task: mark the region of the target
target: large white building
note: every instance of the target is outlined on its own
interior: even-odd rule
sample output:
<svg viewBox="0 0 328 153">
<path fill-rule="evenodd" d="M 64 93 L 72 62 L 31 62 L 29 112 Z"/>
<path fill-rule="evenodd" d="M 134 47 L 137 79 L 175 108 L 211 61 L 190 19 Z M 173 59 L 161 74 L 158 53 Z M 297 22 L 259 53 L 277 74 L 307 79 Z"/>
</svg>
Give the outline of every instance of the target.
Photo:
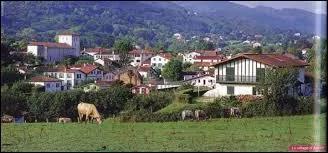
<svg viewBox="0 0 328 153">
<path fill-rule="evenodd" d="M 165 63 L 168 63 L 172 58 L 173 60 L 174 56 L 168 53 L 161 53 L 155 56 L 151 57 L 151 65 L 154 69 L 157 68 L 162 70 L 163 66 L 167 64 Z"/>
<path fill-rule="evenodd" d="M 303 93 L 304 89 L 304 67 L 309 65 L 307 63 L 301 60 L 295 59 L 289 56 L 284 55 L 275 53 L 276 54 L 259 54 L 245 53 L 243 54 L 239 54 L 229 59 L 219 63 L 215 65 L 216 69 L 215 70 L 216 85 L 216 89 L 212 90 L 210 95 L 218 96 L 235 95 L 259 95 L 255 88 L 256 84 L 258 84 L 261 77 L 263 77 L 265 72 L 265 68 L 269 68 L 293 67 L 297 67 L 299 71 L 298 79 L 301 84 L 299 87 L 299 92 Z"/>
<path fill-rule="evenodd" d="M 79 34 L 76 34 L 68 32 L 66 32 L 58 34 L 58 42 L 30 42 L 27 47 L 27 52 L 32 54 L 36 56 L 40 56 L 44 58 L 46 63 L 55 63 L 56 61 L 60 61 L 64 59 L 64 57 L 69 55 L 74 56 L 80 56 L 80 38 Z"/>
<path fill-rule="evenodd" d="M 196 77 L 191 78 L 186 80 L 184 80 L 184 82 L 188 82 L 195 86 L 205 86 L 210 88 L 214 88 L 215 86 L 215 77 L 213 75 L 209 74 L 204 74 L 206 75 L 200 75 Z"/>
</svg>

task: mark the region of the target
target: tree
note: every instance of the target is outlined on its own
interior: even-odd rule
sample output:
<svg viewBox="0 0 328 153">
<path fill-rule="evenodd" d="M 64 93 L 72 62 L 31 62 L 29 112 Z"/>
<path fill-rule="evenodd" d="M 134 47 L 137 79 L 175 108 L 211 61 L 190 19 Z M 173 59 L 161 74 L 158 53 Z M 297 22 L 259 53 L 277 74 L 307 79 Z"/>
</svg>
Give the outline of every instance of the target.
<svg viewBox="0 0 328 153">
<path fill-rule="evenodd" d="M 118 52 L 120 56 L 120 60 L 119 63 L 123 66 L 125 66 L 129 64 L 130 62 L 130 58 L 128 54 L 128 52 L 132 50 L 133 48 L 132 41 L 130 39 L 126 38 L 122 38 L 117 41 L 115 41 L 114 46 L 114 50 Z"/>
<path fill-rule="evenodd" d="M 6 85 L 10 86 L 15 82 L 19 80 L 22 80 L 24 76 L 17 71 L 14 67 L 15 66 L 10 65 L 6 67 L 1 67 L 1 85 L 8 84 Z"/>
<path fill-rule="evenodd" d="M 170 81 L 176 81 L 180 79 L 182 71 L 182 62 L 176 59 L 173 59 L 171 60 L 165 65 L 163 70 L 162 72 L 162 76 L 166 79 Z"/>
<path fill-rule="evenodd" d="M 287 51 L 289 53 L 293 55 L 296 55 L 296 46 L 294 45 L 290 45 L 292 46 L 288 46 Z"/>
<path fill-rule="evenodd" d="M 13 90 L 8 90 L 4 91 L 1 91 L 1 114 L 6 114 L 15 116 L 17 115 L 21 115 L 22 110 L 23 111 L 27 111 L 27 102 L 26 95 L 25 97 L 22 93 L 11 91 Z"/>
<path fill-rule="evenodd" d="M 215 49 L 215 45 L 211 42 L 206 41 L 202 40 L 201 40 L 197 42 L 194 42 L 193 46 L 192 44 L 192 49 L 195 50 L 213 50 Z"/>
<path fill-rule="evenodd" d="M 260 46 L 253 48 L 253 52 L 258 54 L 262 54 L 262 47 Z"/>
<path fill-rule="evenodd" d="M 188 71 L 186 70 L 192 66 L 193 65 L 189 62 L 184 63 L 182 65 L 182 70 L 184 71 Z"/>
<path fill-rule="evenodd" d="M 19 82 L 15 82 L 12 86 L 11 89 L 12 91 L 25 94 L 33 92 L 32 91 L 32 87 L 35 85 L 22 81 L 17 81 Z"/>
<path fill-rule="evenodd" d="M 264 98 L 268 103 L 270 105 L 278 111 L 283 112 L 279 110 L 284 110 L 285 107 L 295 105 L 294 101 L 288 100 L 291 96 L 289 91 L 295 91 L 297 88 L 298 79 L 297 81 L 298 74 L 298 70 L 295 68 L 278 68 L 276 69 L 267 69 L 265 70 L 265 74 L 262 78 L 259 83 L 256 87 L 257 90 L 263 93 Z"/>
</svg>

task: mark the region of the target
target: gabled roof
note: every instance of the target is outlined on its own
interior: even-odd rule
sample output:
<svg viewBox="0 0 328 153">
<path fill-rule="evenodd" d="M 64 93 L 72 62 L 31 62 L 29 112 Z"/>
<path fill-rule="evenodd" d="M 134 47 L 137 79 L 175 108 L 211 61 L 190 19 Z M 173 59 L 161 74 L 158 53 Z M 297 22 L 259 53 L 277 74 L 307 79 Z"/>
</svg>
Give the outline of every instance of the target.
<svg viewBox="0 0 328 153">
<path fill-rule="evenodd" d="M 139 72 L 149 72 L 151 69 L 151 67 L 147 66 L 140 66 L 138 69 Z"/>
<path fill-rule="evenodd" d="M 285 55 L 276 53 L 266 54 L 245 53 L 244 53 L 240 54 L 238 54 L 235 56 L 231 58 L 220 62 L 216 64 L 215 65 L 215 66 L 226 63 L 235 59 L 242 58 L 252 59 L 253 60 L 270 66 L 277 67 L 290 67 L 288 66 L 294 67 L 298 67 L 309 66 L 309 64 L 301 60 Z"/>
<path fill-rule="evenodd" d="M 30 82 L 55 82 L 62 81 L 62 80 L 55 78 L 47 76 L 35 76 L 37 77 L 32 77 L 30 80 Z"/>
<path fill-rule="evenodd" d="M 83 73 L 88 74 L 94 70 L 98 68 L 98 66 L 93 64 L 78 64 L 80 65 L 76 65 L 70 68 L 73 69 L 78 69 L 83 72 Z"/>
<path fill-rule="evenodd" d="M 86 49 L 86 52 L 91 53 L 95 53 L 95 55 L 106 54 L 113 54 L 113 51 L 109 50 L 110 49 L 100 48 L 90 48 Z M 114 51 L 114 55 L 117 55 L 115 53 Z"/>
<path fill-rule="evenodd" d="M 131 51 L 127 52 L 130 54 L 153 54 L 153 53 L 147 50 L 133 50 Z"/>
<path fill-rule="evenodd" d="M 161 53 L 157 55 L 160 56 L 166 59 L 171 59 L 175 58 L 172 54 L 168 53 Z"/>
<path fill-rule="evenodd" d="M 208 59 L 213 60 L 221 60 L 226 59 L 226 57 L 221 55 L 218 55 L 214 56 L 195 56 L 194 60 L 195 59 L 199 59 L 206 60 Z"/>
<path fill-rule="evenodd" d="M 61 43 L 49 42 L 31 42 L 27 45 L 32 46 L 43 46 L 51 48 L 74 48 L 69 45 L 65 43 Z"/>
</svg>

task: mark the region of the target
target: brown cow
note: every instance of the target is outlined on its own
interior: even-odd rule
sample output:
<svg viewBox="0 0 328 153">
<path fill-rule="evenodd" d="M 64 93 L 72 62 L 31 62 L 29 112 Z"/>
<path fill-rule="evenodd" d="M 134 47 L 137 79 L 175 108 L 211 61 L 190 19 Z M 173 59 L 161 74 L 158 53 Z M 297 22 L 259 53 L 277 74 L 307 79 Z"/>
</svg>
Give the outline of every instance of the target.
<svg viewBox="0 0 328 153">
<path fill-rule="evenodd" d="M 204 110 L 195 110 L 195 116 L 198 121 L 200 118 L 206 119 L 204 118 L 206 118 L 206 114 Z"/>
<path fill-rule="evenodd" d="M 78 121 L 82 121 L 83 116 L 85 115 L 86 117 L 86 123 L 89 122 L 89 117 L 91 117 L 91 120 L 96 119 L 99 125 L 100 124 L 102 123 L 101 117 L 97 110 L 97 109 L 94 104 L 85 103 L 81 102 L 82 103 L 78 104 L 77 109 L 78 107 L 78 114 L 79 116 Z"/>
</svg>

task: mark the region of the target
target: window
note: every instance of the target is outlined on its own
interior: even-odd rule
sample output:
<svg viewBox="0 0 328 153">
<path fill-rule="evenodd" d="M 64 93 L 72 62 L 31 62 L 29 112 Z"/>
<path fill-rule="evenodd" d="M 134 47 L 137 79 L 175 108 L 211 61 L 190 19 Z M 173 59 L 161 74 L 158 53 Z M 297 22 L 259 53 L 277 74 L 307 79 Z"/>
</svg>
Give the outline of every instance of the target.
<svg viewBox="0 0 328 153">
<path fill-rule="evenodd" d="M 67 78 L 72 78 L 72 74 L 71 73 L 67 73 Z"/>
<path fill-rule="evenodd" d="M 50 83 L 47 83 L 46 86 L 46 88 L 50 88 Z"/>
<path fill-rule="evenodd" d="M 227 94 L 232 95 L 234 95 L 234 87 L 232 86 L 227 86 Z"/>
<path fill-rule="evenodd" d="M 59 73 L 59 78 L 63 78 L 64 76 L 64 74 L 63 73 Z"/>
<path fill-rule="evenodd" d="M 198 83 L 200 83 L 200 79 L 199 78 Z"/>
<path fill-rule="evenodd" d="M 56 83 L 56 84 L 57 89 L 60 85 L 60 83 Z"/>
<path fill-rule="evenodd" d="M 265 69 L 263 68 L 256 68 L 256 82 L 259 82 L 263 77 L 264 79 L 265 73 Z"/>
<path fill-rule="evenodd" d="M 135 61 L 139 63 L 140 61 L 141 60 L 137 60 Z"/>
<path fill-rule="evenodd" d="M 226 80 L 229 81 L 234 81 L 234 76 L 235 68 L 233 67 L 226 67 Z"/>
<path fill-rule="evenodd" d="M 76 76 L 77 78 L 81 78 L 81 74 L 77 74 Z"/>
<path fill-rule="evenodd" d="M 158 63 L 158 66 L 161 67 L 162 65 L 162 63 Z"/>
<path fill-rule="evenodd" d="M 97 71 L 97 74 L 101 74 L 101 71 Z"/>
<path fill-rule="evenodd" d="M 140 57 L 140 55 L 138 54 L 136 55 L 134 56 L 136 57 Z"/>
<path fill-rule="evenodd" d="M 161 61 L 161 58 L 159 58 L 159 61 Z"/>
<path fill-rule="evenodd" d="M 156 63 L 153 63 L 153 66 L 156 66 Z"/>
<path fill-rule="evenodd" d="M 153 61 L 156 61 L 156 58 L 153 58 Z"/>
<path fill-rule="evenodd" d="M 204 86 L 206 82 L 206 81 L 204 78 L 203 83 Z"/>
<path fill-rule="evenodd" d="M 252 94 L 255 95 L 256 95 L 256 87 L 253 87 L 252 90 Z"/>
</svg>

